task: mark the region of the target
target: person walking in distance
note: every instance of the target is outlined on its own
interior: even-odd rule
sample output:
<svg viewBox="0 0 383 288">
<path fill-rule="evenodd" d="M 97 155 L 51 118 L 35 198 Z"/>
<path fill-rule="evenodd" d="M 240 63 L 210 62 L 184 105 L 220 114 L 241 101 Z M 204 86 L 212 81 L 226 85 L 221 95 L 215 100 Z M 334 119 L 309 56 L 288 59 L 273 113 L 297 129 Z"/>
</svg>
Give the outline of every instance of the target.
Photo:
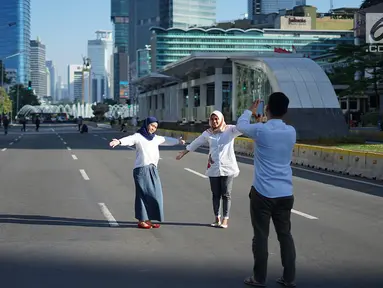
<svg viewBox="0 0 383 288">
<path fill-rule="evenodd" d="M 8 116 L 4 115 L 3 120 L 4 134 L 6 135 L 8 134 L 9 122 L 10 122 L 8 118 Z"/>
<path fill-rule="evenodd" d="M 159 146 L 162 145 L 166 146 L 185 145 L 185 140 L 155 135 L 158 125 L 157 119 L 153 117 L 149 117 L 144 121 L 143 125 L 135 134 L 119 139 L 114 139 L 110 142 L 110 146 L 114 148 L 119 145 L 124 146 L 136 146 L 136 154 L 135 167 L 133 171 L 133 176 L 136 188 L 135 207 L 135 217 L 138 221 L 138 227 L 142 229 L 159 228 L 160 224 L 153 224 L 152 220 L 163 222 L 164 218 L 163 207 L 163 196 L 161 183 L 157 168 L 159 157 Z"/>
<path fill-rule="evenodd" d="M 229 215 L 231 206 L 231 194 L 234 178 L 238 176 L 240 171 L 239 170 L 234 150 L 234 139 L 242 134 L 242 133 L 238 131 L 234 125 L 226 125 L 223 114 L 219 111 L 216 110 L 211 113 L 209 120 L 210 128 L 205 131 L 182 151 L 176 158 L 178 160 L 182 159 L 189 151 L 194 151 L 199 147 L 205 144 L 209 144 L 209 153 L 206 174 L 209 177 L 212 194 L 213 210 L 215 216 L 215 220 L 212 226 L 214 227 L 227 228 L 228 226 Z M 220 206 L 221 198 L 223 203 L 223 219 L 220 215 Z"/>
<path fill-rule="evenodd" d="M 270 94 L 266 108 L 267 122 L 263 123 L 250 124 L 250 118 L 255 115 L 259 104 L 259 100 L 255 101 L 249 109 L 244 112 L 237 122 L 237 129 L 250 138 L 254 140 L 254 174 L 253 183 L 249 194 L 251 218 L 254 234 L 252 246 L 254 259 L 253 275 L 245 279 L 245 284 L 261 287 L 266 286 L 268 252 L 268 242 L 270 217 L 273 221 L 280 246 L 283 271 L 283 276 L 276 281 L 286 287 L 295 287 L 295 267 L 296 255 L 295 246 L 291 232 L 291 211 L 294 203 L 291 162 L 293 149 L 296 142 L 296 130 L 291 126 L 284 123 L 282 119 L 287 112 L 289 103 L 288 97 L 281 91 Z"/>
</svg>

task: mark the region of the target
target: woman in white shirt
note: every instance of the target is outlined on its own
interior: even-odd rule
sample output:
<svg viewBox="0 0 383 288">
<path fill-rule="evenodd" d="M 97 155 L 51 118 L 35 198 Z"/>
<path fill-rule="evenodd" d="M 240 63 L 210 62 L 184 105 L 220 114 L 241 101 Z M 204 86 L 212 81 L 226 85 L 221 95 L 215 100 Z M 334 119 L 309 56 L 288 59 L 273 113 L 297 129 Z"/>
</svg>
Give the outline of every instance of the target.
<svg viewBox="0 0 383 288">
<path fill-rule="evenodd" d="M 159 136 L 154 134 L 157 129 L 158 125 L 157 119 L 153 117 L 149 117 L 144 121 L 143 125 L 135 134 L 119 139 L 114 139 L 110 142 L 110 146 L 114 148 L 119 145 L 124 146 L 131 146 L 135 145 L 136 149 L 136 154 L 135 167 L 133 171 L 133 176 L 136 188 L 135 209 L 135 217 L 139 222 L 138 227 L 143 229 L 160 228 L 160 224 L 154 224 L 150 221 L 155 220 L 161 222 L 164 220 L 162 187 L 157 168 L 159 157 L 159 145 L 172 146 L 179 144 L 185 145 L 185 140 Z"/>
<path fill-rule="evenodd" d="M 176 159 L 179 160 L 190 151 L 194 151 L 199 147 L 203 145 L 209 144 L 209 154 L 206 174 L 209 178 L 212 194 L 213 210 L 215 217 L 215 221 L 211 226 L 216 227 L 227 228 L 231 204 L 231 193 L 234 178 L 239 175 L 239 170 L 234 149 L 234 139 L 242 134 L 242 133 L 237 130 L 235 125 L 226 125 L 223 114 L 218 110 L 212 112 L 209 119 L 209 123 L 211 128 L 203 132 L 202 134 L 186 147 L 186 150 L 180 152 Z M 220 213 L 220 207 L 221 197 L 223 204 L 223 222 Z"/>
</svg>

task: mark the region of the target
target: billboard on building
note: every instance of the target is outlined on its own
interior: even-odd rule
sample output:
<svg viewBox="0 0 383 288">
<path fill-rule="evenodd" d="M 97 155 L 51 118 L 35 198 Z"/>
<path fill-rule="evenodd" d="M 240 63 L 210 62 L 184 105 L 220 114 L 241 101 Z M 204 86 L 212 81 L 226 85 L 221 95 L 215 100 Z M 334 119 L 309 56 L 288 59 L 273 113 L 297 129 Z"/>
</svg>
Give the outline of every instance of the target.
<svg viewBox="0 0 383 288">
<path fill-rule="evenodd" d="M 119 87 L 120 92 L 119 97 L 120 95 L 120 99 L 128 99 L 129 97 L 129 82 L 127 81 L 120 81 Z"/>
<path fill-rule="evenodd" d="M 285 30 L 311 30 L 312 24 L 312 18 L 310 17 L 306 17 L 286 16 L 281 16 L 280 19 L 280 29 Z"/>
</svg>

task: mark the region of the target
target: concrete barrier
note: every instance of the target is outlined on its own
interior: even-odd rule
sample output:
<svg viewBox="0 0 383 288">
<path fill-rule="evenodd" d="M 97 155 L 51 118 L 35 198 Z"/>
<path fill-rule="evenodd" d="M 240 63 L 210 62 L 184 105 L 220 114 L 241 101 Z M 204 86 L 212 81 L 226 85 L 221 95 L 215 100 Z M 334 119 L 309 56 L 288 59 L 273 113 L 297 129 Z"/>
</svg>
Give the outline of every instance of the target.
<svg viewBox="0 0 383 288">
<path fill-rule="evenodd" d="M 362 177 L 370 179 L 383 180 L 383 154 L 359 151 L 355 151 L 337 148 L 333 148 L 300 144 L 296 144 L 292 152 L 293 154 L 292 163 L 298 165 L 350 175 Z M 242 137 L 235 138 L 235 151 L 240 155 L 253 156 L 254 142 L 250 139 Z M 189 143 L 199 136 L 200 133 L 178 131 L 159 129 L 157 133 L 160 135 L 174 137 L 176 138 L 181 137 Z"/>
</svg>

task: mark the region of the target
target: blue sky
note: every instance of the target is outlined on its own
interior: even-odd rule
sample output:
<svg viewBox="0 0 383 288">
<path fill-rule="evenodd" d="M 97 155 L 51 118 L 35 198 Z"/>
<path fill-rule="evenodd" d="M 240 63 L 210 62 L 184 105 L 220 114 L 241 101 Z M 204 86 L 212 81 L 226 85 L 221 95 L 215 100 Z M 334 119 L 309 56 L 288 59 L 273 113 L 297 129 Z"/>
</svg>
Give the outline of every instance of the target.
<svg viewBox="0 0 383 288">
<path fill-rule="evenodd" d="M 95 37 L 95 30 L 112 30 L 112 26 L 110 20 L 110 0 L 68 0 L 64 1 L 56 0 L 32 0 L 32 33 L 31 37 L 35 40 L 38 35 L 47 48 L 47 59 L 53 60 L 58 68 L 58 73 L 62 76 L 64 81 L 66 81 L 66 68 L 68 64 L 82 64 L 82 55 L 86 55 L 87 47 L 87 40 Z M 247 12 L 247 0 L 217 0 L 218 5 L 217 10 L 217 21 L 236 19 L 242 14 Z M 319 11 L 327 12 L 330 7 L 330 0 L 307 0 L 307 4 L 317 6 Z M 333 0 L 335 7 L 359 7 L 362 0 Z"/>
</svg>

